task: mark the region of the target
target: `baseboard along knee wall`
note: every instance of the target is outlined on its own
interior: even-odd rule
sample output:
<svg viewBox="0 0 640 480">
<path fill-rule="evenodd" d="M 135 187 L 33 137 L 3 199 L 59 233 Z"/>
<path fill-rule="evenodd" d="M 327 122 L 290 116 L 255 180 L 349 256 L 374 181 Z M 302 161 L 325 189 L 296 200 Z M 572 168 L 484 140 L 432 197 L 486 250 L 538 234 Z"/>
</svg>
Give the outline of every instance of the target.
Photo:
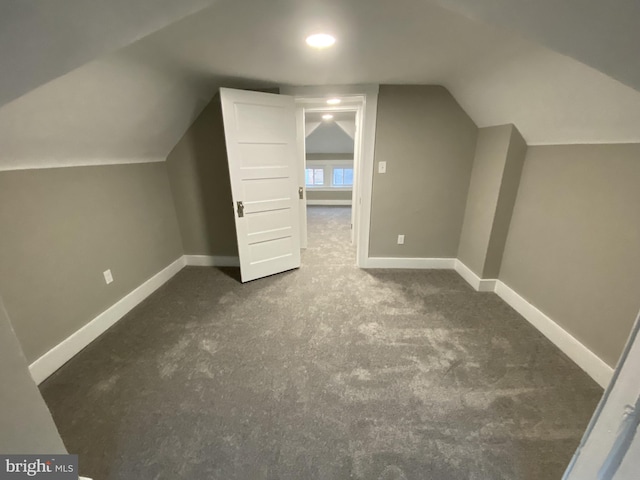
<svg viewBox="0 0 640 480">
<path fill-rule="evenodd" d="M 482 279 L 478 276 L 459 260 L 456 260 L 455 270 L 477 291 L 496 293 L 501 299 L 515 310 L 571 359 L 601 386 L 605 388 L 611 379 L 614 369 L 608 365 L 588 348 L 544 313 L 500 280 L 494 279 Z"/>
<path fill-rule="evenodd" d="M 453 269 L 478 292 L 494 292 L 506 303 L 514 309 L 581 368 L 603 388 L 607 386 L 613 374 L 614 369 L 607 364 L 588 348 L 544 313 L 521 296 L 503 282 L 497 279 L 482 279 L 458 259 L 448 258 L 369 258 L 363 268 L 402 268 L 425 269 Z"/>
<path fill-rule="evenodd" d="M 535 327 L 597 382 L 604 388 L 608 384 L 613 374 L 613 369 L 568 332 L 504 283 L 496 279 L 482 279 L 459 260 L 455 258 L 368 258 L 362 268 L 450 269 L 454 270 L 478 292 L 494 292 Z M 206 266 L 235 267 L 239 266 L 239 257 L 223 256 L 183 255 L 159 272 L 32 363 L 29 368 L 33 378 L 39 384 L 47 378 L 100 335 L 113 325 L 186 266 Z"/>
</svg>

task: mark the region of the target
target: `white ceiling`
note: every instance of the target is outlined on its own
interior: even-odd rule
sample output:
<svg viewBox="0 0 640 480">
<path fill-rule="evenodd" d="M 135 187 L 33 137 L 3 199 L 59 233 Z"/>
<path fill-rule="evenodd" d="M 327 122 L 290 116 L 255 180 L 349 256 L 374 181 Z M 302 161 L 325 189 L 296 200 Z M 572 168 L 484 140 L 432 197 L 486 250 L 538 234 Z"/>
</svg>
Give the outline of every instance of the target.
<svg viewBox="0 0 640 480">
<path fill-rule="evenodd" d="M 640 142 L 640 93 L 589 67 L 510 33 L 478 22 L 424 0 L 355 0 L 348 2 L 337 0 L 219 0 L 209 7 L 172 24 L 124 48 L 94 60 L 0 108 L 0 169 L 103 163 L 163 160 L 219 85 L 305 85 L 371 83 L 440 84 L 446 86 L 480 127 L 514 122 L 529 143 Z M 100 11 L 83 14 L 66 33 L 53 37 L 50 69 L 47 63 L 20 87 L 26 90 L 80 61 L 121 41 L 138 38 L 183 12 L 173 0 L 162 0 L 155 12 L 150 0 L 117 1 L 122 19 L 128 19 L 125 2 L 134 12 L 126 29 L 113 29 L 114 37 L 108 35 L 110 18 L 94 47 L 85 49 L 83 40 L 91 32 Z M 14 46 L 26 41 L 40 25 L 35 19 L 2 31 L 0 94 L 8 98 L 15 96 L 16 86 L 34 68 L 29 61 L 7 76 L 5 67 L 20 53 L 32 60 L 46 35 L 36 35 L 35 47 L 6 47 L 5 40 Z M 326 51 L 312 51 L 303 44 L 306 34 L 320 30 L 332 32 L 339 38 L 335 47 Z M 28 3 L 41 21 L 51 9 L 44 0 Z M 143 5 L 155 13 L 151 23 L 140 22 Z M 189 0 L 186 9 L 198 9 L 206 0 Z M 55 68 L 66 53 L 72 59 Z"/>
</svg>

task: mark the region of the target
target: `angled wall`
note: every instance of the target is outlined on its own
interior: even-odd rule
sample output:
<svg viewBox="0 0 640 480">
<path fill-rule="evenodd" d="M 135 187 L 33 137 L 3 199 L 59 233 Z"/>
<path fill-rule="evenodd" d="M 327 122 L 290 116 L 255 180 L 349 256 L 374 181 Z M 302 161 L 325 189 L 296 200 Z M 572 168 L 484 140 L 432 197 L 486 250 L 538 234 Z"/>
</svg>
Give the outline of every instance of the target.
<svg viewBox="0 0 640 480">
<path fill-rule="evenodd" d="M 458 250 L 458 258 L 479 277 L 493 279 L 498 277 L 503 253 L 520 179 L 525 154 L 527 146 L 517 129 L 511 124 L 502 126 L 481 128 L 479 132 L 464 219 Z"/>
<path fill-rule="evenodd" d="M 381 85 L 379 90 L 372 203 L 370 239 L 370 256 L 376 257 L 456 258 L 475 150 L 477 127 L 443 86 Z M 387 173 L 378 173 L 377 165 L 382 161 L 387 162 Z M 398 234 L 405 234 L 405 245 L 397 245 Z"/>
</svg>

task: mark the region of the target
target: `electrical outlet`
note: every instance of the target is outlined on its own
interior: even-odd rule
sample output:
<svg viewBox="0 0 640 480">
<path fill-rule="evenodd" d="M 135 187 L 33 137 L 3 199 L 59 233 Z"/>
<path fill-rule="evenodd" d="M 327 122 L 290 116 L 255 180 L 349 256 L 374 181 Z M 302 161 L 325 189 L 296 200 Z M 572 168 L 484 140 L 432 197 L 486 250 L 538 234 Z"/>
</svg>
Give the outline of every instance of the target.
<svg viewBox="0 0 640 480">
<path fill-rule="evenodd" d="M 113 282 L 113 277 L 110 269 L 104 271 L 103 274 L 106 284 L 109 284 Z"/>
<path fill-rule="evenodd" d="M 380 174 L 386 173 L 386 161 L 381 161 L 379 162 L 378 163 L 378 173 L 382 173 Z"/>
<path fill-rule="evenodd" d="M 403 245 L 405 241 L 405 235 L 398 235 L 397 243 L 400 245 Z"/>
</svg>

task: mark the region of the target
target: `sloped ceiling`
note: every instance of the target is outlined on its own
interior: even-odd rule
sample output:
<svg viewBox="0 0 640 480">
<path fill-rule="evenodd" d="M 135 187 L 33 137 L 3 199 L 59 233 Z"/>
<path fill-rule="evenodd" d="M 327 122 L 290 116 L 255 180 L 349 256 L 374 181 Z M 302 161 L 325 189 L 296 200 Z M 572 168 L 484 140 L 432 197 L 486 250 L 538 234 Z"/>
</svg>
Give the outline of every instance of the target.
<svg viewBox="0 0 640 480">
<path fill-rule="evenodd" d="M 174 1 L 131 0 L 114 2 L 120 9 L 115 20 L 98 7 L 76 0 L 80 13 L 75 20 L 61 21 L 71 10 L 55 11 L 44 1 L 2 3 L 17 22 L 3 20 L 0 54 L 3 72 L 0 83 L 1 98 L 17 97 L 16 92 L 32 90 L 0 108 L 0 169 L 162 160 L 220 85 L 305 85 L 371 83 L 441 84 L 447 87 L 480 127 L 514 122 L 529 143 L 640 142 L 640 93 L 590 67 L 524 39 L 511 32 L 484 24 L 424 0 L 355 0 L 348 2 L 337 0 L 219 0 L 203 10 L 204 0 Z M 303 43 L 307 34 L 321 30 L 336 34 L 337 46 L 325 51 L 310 50 Z M 137 37 L 142 39 L 94 60 L 35 89 L 38 84 Z M 150 31 L 183 15 L 187 11 L 197 11 L 149 35 Z M 49 14 L 60 20 L 40 27 Z M 32 46 L 22 45 L 36 32 Z M 95 27 L 104 16 L 104 28 Z M 15 72 L 4 65 L 19 65 Z M 50 57 L 44 45 L 50 40 Z"/>
<path fill-rule="evenodd" d="M 0 65 L 2 69 L 2 78 L 0 82 L 0 106 L 47 82 L 76 68 L 101 55 L 114 51 L 205 7 L 210 5 L 216 0 L 110 0 L 106 1 L 66 0 L 62 3 L 49 0 L 3 0 L 0 4 Z"/>
<path fill-rule="evenodd" d="M 311 154 L 333 154 L 348 153 L 353 154 L 354 150 L 354 140 L 339 126 L 334 122 L 324 122 L 306 138 L 306 153 Z"/>
<path fill-rule="evenodd" d="M 617 0 L 613 1 L 589 0 L 436 0 L 440 5 L 474 19 L 482 21 L 520 34 L 555 51 L 565 54 L 597 69 L 640 91 L 640 63 L 639 59 L 640 33 L 640 2 L 636 0 Z"/>
</svg>

